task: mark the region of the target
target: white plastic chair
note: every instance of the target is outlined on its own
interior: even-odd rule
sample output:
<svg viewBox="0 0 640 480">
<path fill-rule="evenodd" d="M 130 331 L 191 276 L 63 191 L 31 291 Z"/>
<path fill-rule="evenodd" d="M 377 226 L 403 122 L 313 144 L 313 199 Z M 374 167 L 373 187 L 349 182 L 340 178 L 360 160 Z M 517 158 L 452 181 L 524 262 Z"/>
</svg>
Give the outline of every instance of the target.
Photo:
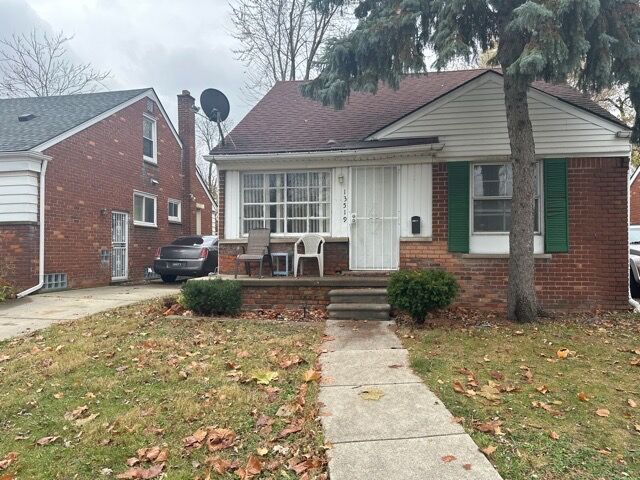
<svg viewBox="0 0 640 480">
<path fill-rule="evenodd" d="M 308 234 L 299 238 L 294 245 L 294 277 L 297 277 L 298 271 L 299 260 L 306 258 L 317 258 L 320 276 L 323 277 L 324 267 L 323 247 L 326 240 L 322 236 L 315 234 Z M 298 253 L 298 247 L 301 242 L 304 248 L 304 253 Z"/>
</svg>

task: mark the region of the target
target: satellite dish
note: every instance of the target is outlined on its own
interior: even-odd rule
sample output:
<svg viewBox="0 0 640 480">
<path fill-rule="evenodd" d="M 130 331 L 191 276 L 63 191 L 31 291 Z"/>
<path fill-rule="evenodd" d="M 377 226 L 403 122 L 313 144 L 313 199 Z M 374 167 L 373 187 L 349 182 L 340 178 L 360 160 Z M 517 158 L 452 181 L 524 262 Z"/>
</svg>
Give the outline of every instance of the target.
<svg viewBox="0 0 640 480">
<path fill-rule="evenodd" d="M 200 103 L 204 114 L 212 121 L 218 123 L 223 122 L 228 118 L 230 110 L 230 105 L 228 99 L 221 91 L 211 88 L 210 88 L 203 91 L 200 97 Z"/>
</svg>

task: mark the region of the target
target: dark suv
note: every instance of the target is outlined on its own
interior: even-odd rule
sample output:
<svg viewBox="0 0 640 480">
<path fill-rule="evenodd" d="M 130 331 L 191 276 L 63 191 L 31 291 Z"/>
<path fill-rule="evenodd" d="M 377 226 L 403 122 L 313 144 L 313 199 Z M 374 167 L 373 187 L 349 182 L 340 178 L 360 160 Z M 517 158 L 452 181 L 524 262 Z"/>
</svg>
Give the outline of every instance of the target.
<svg viewBox="0 0 640 480">
<path fill-rule="evenodd" d="M 188 236 L 178 238 L 169 245 L 158 248 L 154 262 L 154 271 L 159 274 L 164 282 L 174 282 L 178 276 L 187 276 L 191 277 L 204 276 L 217 271 L 218 265 L 218 236 Z"/>
</svg>

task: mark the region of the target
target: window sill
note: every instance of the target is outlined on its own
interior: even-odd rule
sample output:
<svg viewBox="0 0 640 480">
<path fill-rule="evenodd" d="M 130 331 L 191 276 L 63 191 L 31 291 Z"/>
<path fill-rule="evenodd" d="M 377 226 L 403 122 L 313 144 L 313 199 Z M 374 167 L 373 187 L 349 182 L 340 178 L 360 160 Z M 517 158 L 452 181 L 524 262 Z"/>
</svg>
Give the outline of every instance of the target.
<svg viewBox="0 0 640 480">
<path fill-rule="evenodd" d="M 463 254 L 462 257 L 464 259 L 507 259 L 511 256 L 508 254 L 494 254 L 472 253 L 467 254 Z M 534 254 L 534 259 L 551 259 L 553 258 L 552 254 Z"/>
<path fill-rule="evenodd" d="M 158 228 L 157 224 L 154 224 L 142 222 L 133 221 L 134 226 L 150 228 Z"/>
<path fill-rule="evenodd" d="M 182 224 L 182 223 L 181 219 L 169 218 L 168 221 L 171 224 Z"/>
<path fill-rule="evenodd" d="M 150 157 L 144 156 L 143 155 L 143 160 L 145 163 L 157 166 L 158 164 L 157 160 L 154 159 Z"/>
</svg>

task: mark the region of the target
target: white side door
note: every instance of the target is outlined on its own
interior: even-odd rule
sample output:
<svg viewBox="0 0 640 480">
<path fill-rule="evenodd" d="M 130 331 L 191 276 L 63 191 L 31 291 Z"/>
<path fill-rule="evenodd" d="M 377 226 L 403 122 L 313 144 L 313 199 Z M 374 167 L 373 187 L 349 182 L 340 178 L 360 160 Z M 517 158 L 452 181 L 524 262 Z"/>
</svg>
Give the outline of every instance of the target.
<svg viewBox="0 0 640 480">
<path fill-rule="evenodd" d="M 112 212 L 112 246 L 111 250 L 112 280 L 114 281 L 128 280 L 128 214 L 121 212 Z"/>
<path fill-rule="evenodd" d="M 352 195 L 351 207 L 350 252 L 350 270 L 394 270 L 398 268 L 399 262 L 399 229 L 398 166 L 377 166 L 375 167 L 353 167 L 351 173 Z"/>
</svg>

